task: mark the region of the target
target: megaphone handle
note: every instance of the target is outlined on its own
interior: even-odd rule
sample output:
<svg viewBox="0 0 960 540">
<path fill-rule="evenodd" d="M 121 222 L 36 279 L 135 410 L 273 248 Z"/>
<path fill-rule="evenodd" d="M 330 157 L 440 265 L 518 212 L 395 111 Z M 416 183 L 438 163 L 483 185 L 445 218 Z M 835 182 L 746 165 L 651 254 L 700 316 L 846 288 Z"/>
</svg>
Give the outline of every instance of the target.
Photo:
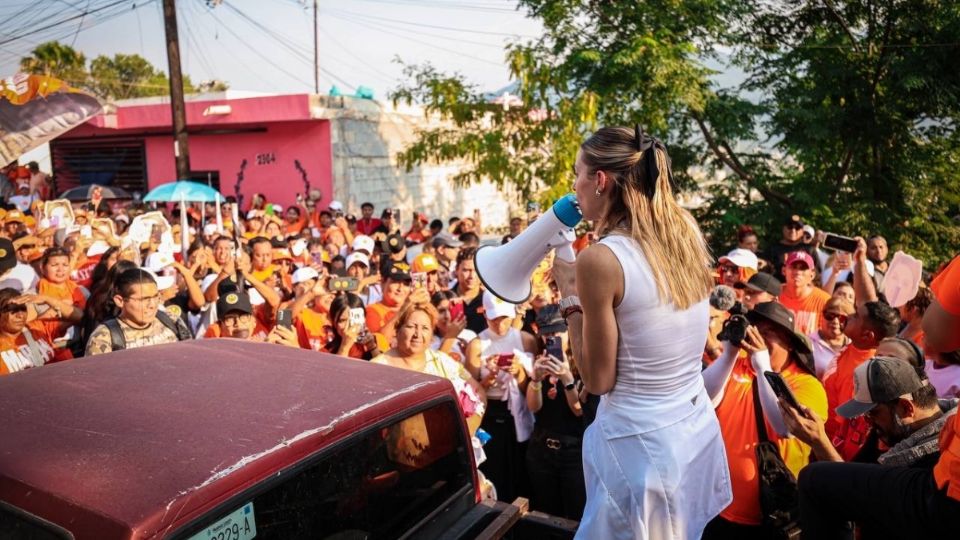
<svg viewBox="0 0 960 540">
<path fill-rule="evenodd" d="M 555 248 L 556 256 L 560 259 L 570 263 L 574 263 L 576 259 L 576 255 L 572 247 L 572 244 L 569 243 Z"/>
</svg>

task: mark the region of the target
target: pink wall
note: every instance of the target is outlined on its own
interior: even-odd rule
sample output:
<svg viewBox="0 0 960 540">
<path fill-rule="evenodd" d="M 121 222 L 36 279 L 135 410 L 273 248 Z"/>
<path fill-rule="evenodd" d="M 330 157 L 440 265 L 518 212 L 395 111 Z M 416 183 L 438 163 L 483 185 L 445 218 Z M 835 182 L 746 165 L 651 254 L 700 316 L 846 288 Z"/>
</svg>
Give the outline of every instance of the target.
<svg viewBox="0 0 960 540">
<path fill-rule="evenodd" d="M 221 191 L 225 196 L 235 195 L 235 186 L 242 161 L 247 160 L 240 189 L 244 197 L 244 208 L 250 201 L 253 193 L 264 193 L 268 201 L 279 203 L 285 207 L 295 202 L 295 194 L 304 192 L 303 178 L 294 164 L 297 159 L 306 172 L 311 188 L 320 188 L 325 200 L 330 200 L 332 191 L 332 174 L 330 128 L 329 121 L 313 121 L 273 123 L 266 124 L 266 132 L 233 133 L 205 135 L 195 134 L 189 137 L 191 170 L 196 171 L 219 171 Z M 172 137 L 162 136 L 146 137 L 148 186 L 152 188 L 175 179 L 175 168 Z"/>
</svg>

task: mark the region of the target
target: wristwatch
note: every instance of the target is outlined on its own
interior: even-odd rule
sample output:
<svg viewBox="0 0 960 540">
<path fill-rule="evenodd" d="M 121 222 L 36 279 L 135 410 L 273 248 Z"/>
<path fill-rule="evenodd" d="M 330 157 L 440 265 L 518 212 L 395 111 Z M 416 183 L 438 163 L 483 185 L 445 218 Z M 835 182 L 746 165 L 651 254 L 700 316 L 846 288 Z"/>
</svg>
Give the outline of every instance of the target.
<svg viewBox="0 0 960 540">
<path fill-rule="evenodd" d="M 559 305 L 562 317 L 566 319 L 573 313 L 582 313 L 582 308 L 578 296 L 568 296 L 560 300 Z"/>
</svg>

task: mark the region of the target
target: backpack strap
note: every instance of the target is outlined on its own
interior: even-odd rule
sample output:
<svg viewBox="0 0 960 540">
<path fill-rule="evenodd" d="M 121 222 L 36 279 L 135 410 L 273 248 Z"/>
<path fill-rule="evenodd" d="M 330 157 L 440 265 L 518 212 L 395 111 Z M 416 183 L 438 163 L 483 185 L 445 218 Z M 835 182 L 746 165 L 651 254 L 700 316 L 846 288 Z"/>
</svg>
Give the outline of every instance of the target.
<svg viewBox="0 0 960 540">
<path fill-rule="evenodd" d="M 166 327 L 174 333 L 178 341 L 184 341 L 193 339 L 193 336 L 180 318 L 175 320 L 165 311 L 162 308 L 157 311 L 157 319 Z"/>
<path fill-rule="evenodd" d="M 113 351 L 121 350 L 125 349 L 126 342 L 124 334 L 119 322 L 116 318 L 107 320 L 103 323 L 109 330 L 111 338 L 111 347 Z"/>
</svg>

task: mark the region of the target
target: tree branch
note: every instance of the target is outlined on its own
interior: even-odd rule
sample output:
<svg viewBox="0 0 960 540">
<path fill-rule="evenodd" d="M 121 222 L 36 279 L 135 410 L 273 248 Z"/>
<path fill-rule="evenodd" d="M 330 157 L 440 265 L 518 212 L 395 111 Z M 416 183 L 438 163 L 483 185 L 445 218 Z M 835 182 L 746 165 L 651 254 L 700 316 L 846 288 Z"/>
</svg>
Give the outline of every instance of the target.
<svg viewBox="0 0 960 540">
<path fill-rule="evenodd" d="M 824 0 L 824 4 L 830 13 L 837 21 L 850 40 L 855 51 L 862 54 L 862 50 L 854 35 L 846 22 L 840 13 L 836 9 L 830 0 Z"/>
</svg>

